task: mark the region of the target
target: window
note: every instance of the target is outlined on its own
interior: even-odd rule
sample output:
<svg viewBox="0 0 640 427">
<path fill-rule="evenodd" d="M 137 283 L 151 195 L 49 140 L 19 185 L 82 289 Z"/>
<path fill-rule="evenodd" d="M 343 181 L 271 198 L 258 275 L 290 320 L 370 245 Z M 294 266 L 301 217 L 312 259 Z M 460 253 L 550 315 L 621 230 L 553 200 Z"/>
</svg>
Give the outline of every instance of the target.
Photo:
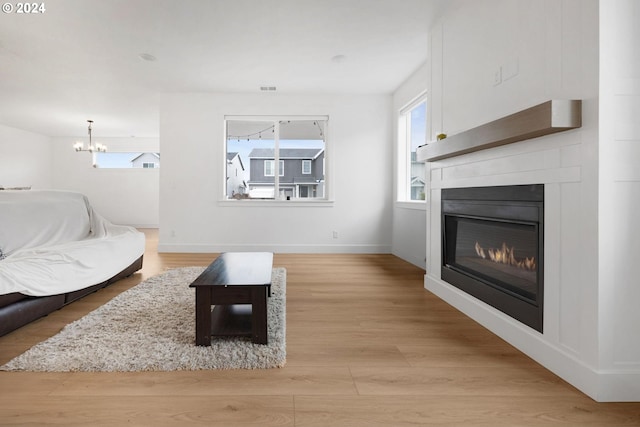
<svg viewBox="0 0 640 427">
<path fill-rule="evenodd" d="M 274 168 L 275 160 L 265 160 L 264 163 L 264 176 L 274 176 Z M 284 176 L 284 161 L 280 159 L 279 164 L 279 176 Z"/>
<path fill-rule="evenodd" d="M 310 160 L 302 160 L 302 174 L 309 175 L 307 174 L 311 174 L 311 169 L 312 161 Z"/>
<path fill-rule="evenodd" d="M 398 129 L 399 133 L 398 138 L 399 144 L 398 151 L 399 155 L 398 176 L 398 201 L 425 201 L 425 164 L 417 161 L 417 148 L 426 143 L 427 127 L 426 110 L 426 97 L 423 95 L 400 111 L 399 124 Z"/>
<path fill-rule="evenodd" d="M 326 199 L 325 170 L 326 133 L 328 120 L 327 116 L 313 117 L 255 117 L 229 116 L 225 118 L 226 134 L 226 142 L 225 199 L 290 199 L 305 198 Z M 278 175 L 275 172 L 276 161 L 278 165 Z"/>
<path fill-rule="evenodd" d="M 158 168 L 160 165 L 160 153 L 156 152 L 100 152 L 94 153 L 95 157 L 95 168 L 113 168 L 117 169 L 128 168 L 145 168 L 143 169 Z"/>
<path fill-rule="evenodd" d="M 274 165 L 275 160 L 265 160 L 264 163 L 264 176 L 274 176 L 275 171 L 274 170 L 275 166 Z"/>
</svg>

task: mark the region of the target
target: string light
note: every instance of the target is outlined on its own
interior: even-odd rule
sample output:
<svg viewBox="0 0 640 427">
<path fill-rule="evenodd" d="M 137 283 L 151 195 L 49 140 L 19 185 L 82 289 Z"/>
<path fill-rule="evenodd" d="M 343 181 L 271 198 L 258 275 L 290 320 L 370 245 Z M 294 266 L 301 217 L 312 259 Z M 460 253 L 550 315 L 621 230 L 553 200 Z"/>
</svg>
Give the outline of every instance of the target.
<svg viewBox="0 0 640 427">
<path fill-rule="evenodd" d="M 261 138 L 261 134 L 270 130 L 273 132 L 275 127 L 274 125 L 271 126 L 257 132 L 243 135 L 228 135 L 227 139 L 229 140 L 236 139 L 239 143 L 241 138 L 243 141 L 245 138 L 248 142 L 253 137 L 258 136 L 260 140 Z"/>
<path fill-rule="evenodd" d="M 256 132 L 248 134 L 240 135 L 228 135 L 226 140 L 231 140 L 235 139 L 239 142 L 245 139 L 249 142 L 257 136 L 261 141 L 262 137 L 262 133 L 268 132 L 269 130 L 273 133 L 275 133 L 275 125 L 271 125 L 271 126 Z M 313 121 L 313 125 L 318 127 L 320 137 L 324 137 L 323 132 L 321 124 L 317 121 Z M 289 120 L 287 121 L 280 121 L 280 124 L 283 125 L 289 124 L 292 122 Z"/>
</svg>

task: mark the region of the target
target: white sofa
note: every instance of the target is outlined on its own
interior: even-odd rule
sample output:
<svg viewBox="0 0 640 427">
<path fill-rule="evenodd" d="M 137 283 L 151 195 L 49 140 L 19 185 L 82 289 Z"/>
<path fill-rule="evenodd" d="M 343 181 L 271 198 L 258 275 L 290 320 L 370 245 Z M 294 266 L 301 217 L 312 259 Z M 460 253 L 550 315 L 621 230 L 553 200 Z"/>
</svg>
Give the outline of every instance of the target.
<svg viewBox="0 0 640 427">
<path fill-rule="evenodd" d="M 42 190 L 10 191 L 0 191 L 0 336 L 9 332 L 85 295 L 141 269 L 145 243 L 144 235 L 134 228 L 112 224 L 94 211 L 86 196 L 74 192 Z"/>
</svg>

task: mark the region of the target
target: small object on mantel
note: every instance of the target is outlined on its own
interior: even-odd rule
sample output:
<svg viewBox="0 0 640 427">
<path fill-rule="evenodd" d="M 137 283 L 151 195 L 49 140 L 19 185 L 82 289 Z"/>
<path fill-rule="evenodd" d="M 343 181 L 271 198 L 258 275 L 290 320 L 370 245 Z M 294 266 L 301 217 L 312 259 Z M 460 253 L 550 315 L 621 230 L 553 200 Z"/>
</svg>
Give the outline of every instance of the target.
<svg viewBox="0 0 640 427">
<path fill-rule="evenodd" d="M 418 146 L 417 148 L 419 148 L 427 146 L 429 144 L 435 143 L 435 142 L 440 141 L 446 138 L 447 136 L 448 135 L 444 133 L 440 133 L 436 135 L 436 139 L 437 138 L 434 142 L 434 140 L 429 141 L 426 143 Z"/>
</svg>

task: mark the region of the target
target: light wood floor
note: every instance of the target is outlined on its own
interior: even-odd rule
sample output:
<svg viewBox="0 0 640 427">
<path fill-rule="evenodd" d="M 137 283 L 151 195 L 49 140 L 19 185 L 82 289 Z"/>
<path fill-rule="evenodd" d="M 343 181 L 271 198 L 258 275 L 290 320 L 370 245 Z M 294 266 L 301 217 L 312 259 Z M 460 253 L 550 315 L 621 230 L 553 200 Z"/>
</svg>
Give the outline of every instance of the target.
<svg viewBox="0 0 640 427">
<path fill-rule="evenodd" d="M 423 271 L 391 255 L 324 255 L 276 254 L 273 265 L 287 268 L 287 365 L 283 369 L 144 373 L 50 373 L 0 372 L 0 425 L 22 425 L 276 426 L 640 426 L 640 403 L 598 404 L 424 289 Z M 143 271 L 16 331 L 0 338 L 0 365 L 137 283 L 168 268 L 209 264 L 217 254 L 158 254 L 156 230 L 147 230 L 148 242 Z"/>
</svg>

